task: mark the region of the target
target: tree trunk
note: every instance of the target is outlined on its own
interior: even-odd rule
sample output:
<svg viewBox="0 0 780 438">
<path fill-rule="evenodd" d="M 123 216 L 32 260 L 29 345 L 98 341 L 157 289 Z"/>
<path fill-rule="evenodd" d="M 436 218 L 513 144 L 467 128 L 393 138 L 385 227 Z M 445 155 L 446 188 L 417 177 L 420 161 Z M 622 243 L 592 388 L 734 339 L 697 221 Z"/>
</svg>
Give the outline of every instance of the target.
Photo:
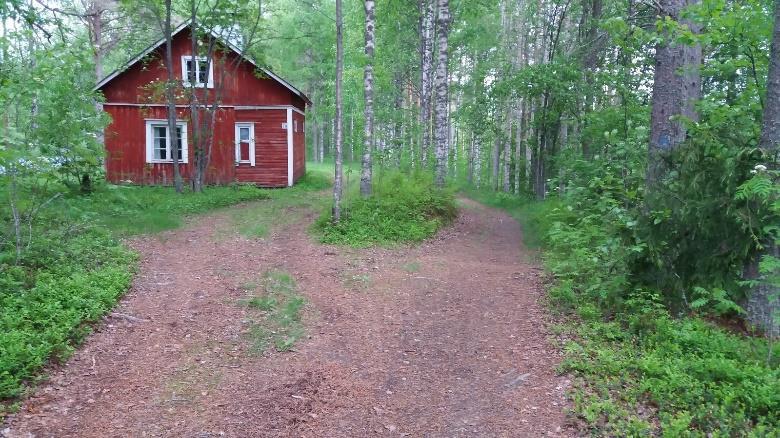
<svg viewBox="0 0 780 438">
<path fill-rule="evenodd" d="M 354 154 L 354 107 L 350 112 L 350 131 L 349 135 L 350 155 L 350 163 L 354 163 L 355 159 Z"/>
<path fill-rule="evenodd" d="M 437 187 L 443 187 L 445 182 L 447 158 L 445 153 L 449 150 L 448 139 L 448 60 L 448 38 L 450 22 L 449 5 L 449 0 L 438 0 L 438 58 L 436 74 L 436 104 L 435 125 L 436 159 L 435 180 Z"/>
<path fill-rule="evenodd" d="M 341 218 L 341 205 L 342 191 L 343 169 L 343 150 L 342 152 L 343 134 L 342 130 L 343 122 L 342 82 L 343 70 L 343 31 L 342 0 L 336 0 L 336 36 L 337 46 L 336 61 L 335 98 L 335 124 L 334 129 L 335 139 L 334 141 L 335 149 L 334 153 L 335 165 L 334 189 L 333 194 L 334 202 L 332 212 L 334 222 L 339 222 Z"/>
<path fill-rule="evenodd" d="M 504 147 L 503 150 L 503 191 L 506 193 L 511 193 L 511 175 L 512 149 L 511 145 L 512 131 L 511 117 L 507 115 L 505 138 L 503 142 Z"/>
<path fill-rule="evenodd" d="M 313 157 L 315 162 L 320 162 L 319 155 L 319 139 L 318 141 L 319 133 L 319 128 L 315 117 L 312 117 L 312 122 L 308 124 L 308 126 L 311 132 L 311 137 L 312 151 Z"/>
<path fill-rule="evenodd" d="M 420 127 L 421 131 L 420 154 L 421 164 L 423 168 L 427 168 L 427 161 L 429 153 L 431 138 L 431 105 L 432 83 L 433 59 L 434 35 L 434 0 L 422 0 L 421 51 L 421 72 L 420 95 Z"/>
<path fill-rule="evenodd" d="M 172 10 L 171 0 L 165 0 L 165 17 L 163 25 L 163 30 L 166 42 L 165 46 L 166 83 L 165 88 L 167 112 L 168 136 L 173 169 L 175 191 L 178 193 L 183 193 L 183 182 L 180 172 L 178 154 L 176 148 L 178 141 L 176 129 L 177 124 L 175 88 L 177 84 L 174 73 L 174 68 L 172 50 L 172 37 L 171 16 Z M 189 146 L 182 145 L 183 149 Z"/>
<path fill-rule="evenodd" d="M 750 290 L 746 307 L 747 319 L 750 324 L 762 330 L 770 337 L 780 336 L 780 325 L 777 320 L 780 316 L 780 290 L 769 282 L 762 280 L 762 276 L 759 270 L 759 261 L 766 256 L 780 258 L 780 248 L 775 240 L 770 237 L 770 241 L 764 242 L 764 250 L 755 256 L 745 269 L 746 278 L 759 283 Z M 775 0 L 774 11 L 774 28 L 770 53 L 770 61 L 760 144 L 768 169 L 778 169 L 778 152 L 780 148 L 780 0 Z"/>
<path fill-rule="evenodd" d="M 491 178 L 493 191 L 498 191 L 499 186 L 500 166 L 500 158 L 501 154 L 502 144 L 500 137 L 498 133 L 496 133 L 496 137 L 494 142 L 494 146 L 492 152 L 492 165 L 491 169 L 492 171 Z"/>
<path fill-rule="evenodd" d="M 372 191 L 372 158 L 374 140 L 373 111 L 373 70 L 375 19 L 374 10 L 375 4 L 374 0 L 365 0 L 364 4 L 365 12 L 365 45 L 366 65 L 364 71 L 364 97 L 365 101 L 364 116 L 364 148 L 363 153 L 360 186 L 360 192 L 363 197 L 367 197 L 371 195 Z"/>
<path fill-rule="evenodd" d="M 325 147 L 326 135 L 326 129 L 327 119 L 324 118 L 320 125 L 319 146 L 318 144 L 319 152 L 318 156 L 319 158 L 319 162 L 322 163 L 324 162 Z"/>
<path fill-rule="evenodd" d="M 682 117 L 695 121 L 699 120 L 694 105 L 701 96 L 701 80 L 699 70 L 702 57 L 702 50 L 700 45 L 689 46 L 670 41 L 671 36 L 666 34 L 667 40 L 659 43 L 656 49 L 656 60 L 652 98 L 651 127 L 646 180 L 650 188 L 666 175 L 668 169 L 667 160 L 669 156 L 686 138 L 686 125 L 678 117 Z M 680 20 L 681 12 L 687 7 L 699 3 L 700 0 L 662 0 L 660 4 L 662 9 L 661 13 L 675 20 Z M 688 21 L 681 21 L 682 24 L 687 24 L 694 33 L 698 32 L 698 26 Z"/>
</svg>

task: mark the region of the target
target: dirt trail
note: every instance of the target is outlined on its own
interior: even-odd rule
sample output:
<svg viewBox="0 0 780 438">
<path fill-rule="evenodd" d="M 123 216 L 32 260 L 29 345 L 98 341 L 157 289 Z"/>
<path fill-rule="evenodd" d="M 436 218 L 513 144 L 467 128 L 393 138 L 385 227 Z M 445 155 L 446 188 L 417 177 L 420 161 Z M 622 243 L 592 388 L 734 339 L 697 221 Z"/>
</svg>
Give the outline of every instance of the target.
<svg viewBox="0 0 780 438">
<path fill-rule="evenodd" d="M 317 245 L 304 232 L 312 217 L 274 232 L 268 239 L 247 239 L 228 233 L 232 223 L 225 213 L 198 218 L 184 229 L 131 242 L 143 257 L 139 274 L 115 312 L 142 320 L 114 316 L 106 320 L 76 353 L 25 401 L 20 412 L 8 419 L 4 433 L 12 437 L 251 437 L 274 436 L 332 437 L 357 436 L 573 436 L 564 423 L 566 379 L 553 373 L 560 356 L 548 343 L 544 313 L 540 301 L 540 272 L 522 248 L 519 226 L 505 214 L 464 199 L 460 219 L 434 239 L 416 248 L 354 250 Z M 252 354 L 247 337 L 248 309 L 238 304 L 248 293 L 240 286 L 274 268 L 291 273 L 307 302 L 304 318 L 307 337 L 298 341 L 293 352 Z"/>
</svg>

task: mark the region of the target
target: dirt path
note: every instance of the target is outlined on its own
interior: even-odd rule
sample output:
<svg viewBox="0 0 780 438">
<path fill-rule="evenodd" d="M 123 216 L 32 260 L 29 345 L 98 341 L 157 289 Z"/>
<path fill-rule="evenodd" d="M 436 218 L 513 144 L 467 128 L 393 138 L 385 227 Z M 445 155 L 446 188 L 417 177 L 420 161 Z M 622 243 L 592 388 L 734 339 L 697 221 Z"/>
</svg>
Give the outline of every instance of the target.
<svg viewBox="0 0 780 438">
<path fill-rule="evenodd" d="M 13 437 L 219 437 L 301 436 L 305 437 L 384 436 L 572 436 L 564 424 L 566 378 L 553 373 L 559 357 L 548 342 L 540 300 L 539 271 L 522 250 L 519 226 L 505 214 L 465 200 L 458 222 L 433 240 L 415 248 L 358 250 L 326 247 L 313 243 L 304 231 L 308 220 L 279 229 L 268 239 L 247 239 L 230 234 L 231 221 L 225 213 L 200 218 L 184 229 L 131 242 L 142 255 L 141 272 L 115 312 L 142 320 L 114 317 L 107 319 L 63 368 L 57 370 L 5 425 L 4 434 Z M 272 269 L 290 272 L 307 302 L 303 318 L 308 336 L 298 341 L 293 352 L 252 354 L 247 337 L 250 310 L 238 303 L 248 295 L 243 285 Z"/>
</svg>

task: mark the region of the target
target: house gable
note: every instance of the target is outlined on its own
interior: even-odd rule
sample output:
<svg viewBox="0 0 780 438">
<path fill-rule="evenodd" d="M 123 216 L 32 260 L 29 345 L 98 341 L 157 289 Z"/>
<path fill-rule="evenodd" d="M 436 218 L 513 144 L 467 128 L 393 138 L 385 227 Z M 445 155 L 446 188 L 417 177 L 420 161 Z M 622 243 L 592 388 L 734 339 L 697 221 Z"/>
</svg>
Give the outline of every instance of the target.
<svg viewBox="0 0 780 438">
<path fill-rule="evenodd" d="M 256 106 L 260 105 L 291 106 L 303 111 L 309 100 L 304 94 L 278 76 L 266 69 L 255 64 L 251 59 L 241 56 L 239 50 L 231 44 L 221 41 L 223 49 L 215 52 L 214 73 L 213 81 L 221 85 L 221 104 L 229 106 Z M 98 83 L 95 89 L 103 91 L 107 103 L 141 104 L 162 103 L 163 99 L 151 89 L 153 84 L 162 82 L 167 76 L 164 61 L 165 41 L 162 39 L 149 47 L 137 56 Z M 182 81 L 182 63 L 186 57 L 191 56 L 190 29 L 189 23 L 185 23 L 173 30 L 172 48 L 175 77 Z M 226 76 L 220 67 L 222 64 L 229 65 L 230 71 Z"/>
</svg>

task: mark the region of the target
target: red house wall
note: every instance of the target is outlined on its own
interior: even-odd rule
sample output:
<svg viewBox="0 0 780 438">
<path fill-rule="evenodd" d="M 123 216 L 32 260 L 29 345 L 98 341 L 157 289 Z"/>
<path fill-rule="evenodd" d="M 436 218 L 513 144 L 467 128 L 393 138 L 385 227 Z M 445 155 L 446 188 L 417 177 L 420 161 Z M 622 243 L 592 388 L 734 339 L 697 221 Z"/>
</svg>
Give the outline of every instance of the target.
<svg viewBox="0 0 780 438">
<path fill-rule="evenodd" d="M 237 180 L 242 181 L 254 181 L 265 186 L 288 186 L 287 167 L 287 130 L 282 128 L 282 124 L 286 123 L 287 113 L 286 109 L 272 110 L 242 110 L 236 111 L 236 122 L 253 122 L 255 133 L 255 166 L 253 167 L 248 164 L 241 164 L 235 168 Z"/>
<path fill-rule="evenodd" d="M 293 147 L 294 151 L 293 170 L 294 181 L 296 181 L 302 177 L 305 173 L 305 165 L 306 161 L 305 156 L 306 151 L 305 142 L 305 133 L 304 129 L 305 117 L 299 113 L 293 112 L 293 120 L 297 122 L 297 132 L 294 132 L 293 137 Z"/>
<path fill-rule="evenodd" d="M 225 72 L 221 68 L 223 59 L 230 66 L 238 55 L 230 51 L 216 54 L 213 70 L 215 87 L 221 87 L 222 99 L 214 133 L 214 144 L 206 180 L 207 184 L 227 184 L 235 181 L 255 183 L 264 186 L 287 186 L 287 134 L 281 124 L 286 122 L 287 108 L 254 110 L 235 109 L 234 106 L 293 106 L 303 111 L 306 104 L 302 98 L 275 80 L 256 76 L 256 68 L 247 61 L 241 60 L 237 66 Z M 146 164 L 146 119 L 165 119 L 166 111 L 161 93 L 152 90 L 166 75 L 163 59 L 163 45 L 104 85 L 101 89 L 106 99 L 105 111 L 110 115 L 112 120 L 105 133 L 107 179 L 112 182 L 129 181 L 139 184 L 171 184 L 173 180 L 173 165 L 169 163 Z M 236 122 L 255 122 L 256 159 L 255 168 L 243 163 L 236 167 L 234 147 Z M 189 30 L 185 29 L 174 37 L 172 49 L 175 76 L 181 79 L 181 56 L 190 55 Z M 305 148 L 297 149 L 298 141 L 303 142 L 303 130 L 293 135 L 295 141 L 294 168 L 294 181 L 302 175 L 305 164 Z M 177 118 L 188 122 L 188 137 L 191 144 L 192 132 L 188 109 L 181 107 Z M 185 181 L 191 174 L 189 167 L 193 160 L 193 149 L 189 144 L 189 165 L 179 165 Z M 213 96 L 214 89 L 196 91 L 207 96 Z M 305 117 L 294 112 L 300 118 L 299 125 Z"/>
</svg>

